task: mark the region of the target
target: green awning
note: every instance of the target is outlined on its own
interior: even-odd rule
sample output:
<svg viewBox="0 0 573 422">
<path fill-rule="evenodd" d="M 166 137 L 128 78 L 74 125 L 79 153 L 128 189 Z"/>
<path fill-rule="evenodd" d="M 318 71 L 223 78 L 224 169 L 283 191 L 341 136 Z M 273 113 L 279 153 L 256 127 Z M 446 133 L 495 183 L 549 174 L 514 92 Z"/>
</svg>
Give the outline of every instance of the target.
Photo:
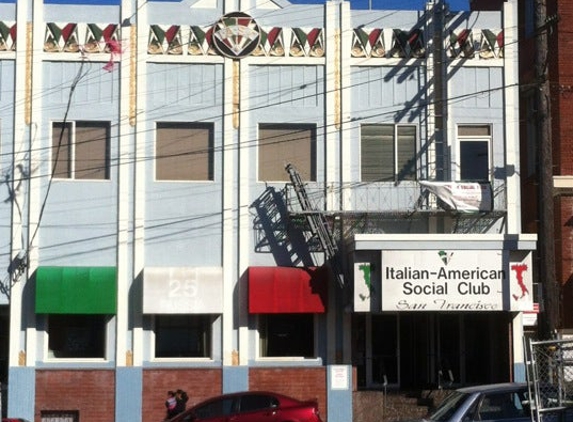
<svg viewBox="0 0 573 422">
<path fill-rule="evenodd" d="M 36 269 L 36 313 L 63 314 L 116 314 L 117 284 L 116 279 L 117 271 L 116 267 L 54 267 L 47 266 Z"/>
</svg>

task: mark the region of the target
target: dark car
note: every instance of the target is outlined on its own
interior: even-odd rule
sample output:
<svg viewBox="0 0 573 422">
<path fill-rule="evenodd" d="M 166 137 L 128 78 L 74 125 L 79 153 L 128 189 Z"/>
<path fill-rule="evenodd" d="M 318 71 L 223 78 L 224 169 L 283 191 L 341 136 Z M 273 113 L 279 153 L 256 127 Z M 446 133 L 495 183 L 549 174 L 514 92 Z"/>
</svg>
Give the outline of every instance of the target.
<svg viewBox="0 0 573 422">
<path fill-rule="evenodd" d="M 535 401 L 530 400 L 528 387 L 527 383 L 499 383 L 462 388 L 454 391 L 445 398 L 441 404 L 424 419 L 425 421 L 440 422 L 464 422 L 483 421 L 506 422 L 531 422 L 534 416 L 529 405 Z M 561 420 L 558 414 L 554 413 L 544 414 L 543 421 L 556 420 L 573 421 L 573 413 L 567 409 L 566 418 Z"/>
<path fill-rule="evenodd" d="M 259 391 L 250 391 L 222 395 L 208 399 L 190 408 L 169 420 L 169 422 L 197 421 L 206 422 L 225 422 L 230 421 L 239 422 L 321 422 L 317 400 L 313 399 L 304 401 L 273 392 Z"/>
</svg>

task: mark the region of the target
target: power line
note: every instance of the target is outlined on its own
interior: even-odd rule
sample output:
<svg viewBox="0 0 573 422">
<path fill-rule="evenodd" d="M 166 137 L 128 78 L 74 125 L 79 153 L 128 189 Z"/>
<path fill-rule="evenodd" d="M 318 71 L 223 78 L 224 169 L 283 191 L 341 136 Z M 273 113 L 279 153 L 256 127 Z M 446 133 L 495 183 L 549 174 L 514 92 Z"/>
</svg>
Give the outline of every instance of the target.
<svg viewBox="0 0 573 422">
<path fill-rule="evenodd" d="M 39 220 L 34 232 L 31 237 L 29 244 L 31 244 L 37 233 L 45 208 L 54 177 L 54 172 L 58 159 L 60 153 L 56 152 L 56 159 L 52 161 L 52 167 L 53 169 L 50 176 L 44 199 L 42 202 Z M 71 96 L 80 80 L 88 74 L 82 74 L 81 70 L 84 64 L 83 60 L 80 64 L 80 70 L 78 75 L 83 75 L 79 78 L 77 78 L 73 81 L 68 100 L 64 118 L 64 124 L 67 120 L 71 102 Z M 383 116 L 390 113 L 396 113 L 396 110 L 400 107 L 395 107 L 392 111 L 380 112 L 365 116 L 358 117 L 361 120 L 365 120 Z M 240 148 L 257 147 L 257 139 L 244 141 L 240 144 L 231 146 L 231 148 Z M 427 103 L 420 101 L 418 105 L 410 106 L 410 110 L 418 108 L 422 109 L 427 106 Z M 490 92 L 497 90 L 502 90 L 507 88 L 507 86 L 503 86 L 501 87 L 482 91 L 481 93 Z M 245 111 L 249 112 L 260 108 L 265 108 L 269 107 L 268 103 Z M 63 135 L 61 133 L 57 148 L 57 152 L 60 149 Z M 461 96 L 459 98 L 478 95 L 478 93 L 472 93 Z M 324 97 L 327 92 L 323 92 L 315 94 L 311 95 L 315 97 L 320 95 Z M 362 83 L 366 84 L 375 83 L 376 81 L 368 80 Z M 150 157 L 143 157 L 143 159 L 148 160 L 156 158 L 157 157 L 152 156 Z M 280 90 L 276 92 L 282 96 L 285 93 Z M 345 86 L 345 89 L 349 89 L 354 86 Z M 221 119 L 221 115 L 212 118 Z M 283 103 L 283 100 L 279 100 L 277 104 Z M 329 125 L 324 125 L 323 128 L 327 129 Z M 46 177 L 42 175 L 35 176 L 36 177 Z M 296 86 L 290 89 L 295 90 Z M 49 146 L 51 150 L 54 146 Z M 219 151 L 223 151 L 222 147 Z M 33 152 L 31 148 L 29 152 Z M 31 180 L 32 176 L 28 179 Z M 290 103 L 293 101 L 287 101 Z"/>
<path fill-rule="evenodd" d="M 86 74 L 82 72 L 83 62 L 79 70 L 70 87 L 67 107 L 64 116 L 64 123 L 61 130 L 55 159 L 53 162 L 53 167 L 44 196 L 34 231 L 32 235 L 26 243 L 25 249 L 18 254 L 11 262 L 8 269 L 8 275 L 0 284 L 0 289 L 9 299 L 11 287 L 18 281 L 28 264 L 28 257 L 30 248 L 38 232 L 47 202 L 57 164 L 61 146 L 65 130 L 65 124 L 71 104 L 74 91 L 80 81 Z M 16 195 L 14 195 L 14 199 L 19 209 L 19 205 L 16 200 Z"/>
</svg>

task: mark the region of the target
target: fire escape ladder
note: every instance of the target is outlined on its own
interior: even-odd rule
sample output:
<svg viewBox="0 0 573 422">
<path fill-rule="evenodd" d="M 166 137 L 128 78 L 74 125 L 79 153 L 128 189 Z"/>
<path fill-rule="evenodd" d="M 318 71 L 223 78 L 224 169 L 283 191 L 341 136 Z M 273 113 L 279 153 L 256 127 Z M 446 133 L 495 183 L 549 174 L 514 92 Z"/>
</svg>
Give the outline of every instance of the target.
<svg viewBox="0 0 573 422">
<path fill-rule="evenodd" d="M 339 262 L 338 249 L 330 228 L 323 213 L 314 206 L 308 197 L 305 186 L 300 175 L 294 166 L 289 163 L 285 168 L 288 173 L 302 210 L 305 213 L 306 219 L 310 227 L 312 234 L 317 237 L 329 263 L 341 287 L 345 286 L 343 271 Z"/>
</svg>

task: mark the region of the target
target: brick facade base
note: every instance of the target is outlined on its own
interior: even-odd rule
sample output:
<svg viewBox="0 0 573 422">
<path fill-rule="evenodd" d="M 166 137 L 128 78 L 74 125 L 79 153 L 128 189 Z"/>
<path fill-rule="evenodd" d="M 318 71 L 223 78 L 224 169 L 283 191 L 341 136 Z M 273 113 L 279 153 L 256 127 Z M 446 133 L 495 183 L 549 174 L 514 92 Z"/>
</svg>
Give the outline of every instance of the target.
<svg viewBox="0 0 573 422">
<path fill-rule="evenodd" d="M 39 421 L 43 412 L 56 411 L 79 411 L 81 422 L 90 422 L 113 421 L 115 417 L 115 370 L 36 370 L 36 379 L 35 421 Z"/>
<path fill-rule="evenodd" d="M 325 367 L 311 368 L 284 368 L 250 368 L 249 373 L 249 390 L 266 390 L 284 394 L 301 400 L 310 399 L 317 399 L 318 401 L 320 414 L 323 421 L 327 422 L 327 401 L 326 390 L 327 384 Z"/>
<path fill-rule="evenodd" d="M 115 417 L 115 370 L 37 370 L 36 375 L 36 388 L 35 419 L 39 421 L 43 411 L 78 411 L 81 422 L 92 422 L 113 421 Z M 222 372 L 220 368 L 198 369 L 188 369 L 175 368 L 171 369 L 143 369 L 142 422 L 158 422 L 165 418 L 166 411 L 164 406 L 167 390 L 185 389 L 189 396 L 188 406 L 192 406 L 203 400 L 222 394 Z M 283 368 L 250 368 L 249 373 L 249 389 L 273 391 L 301 399 L 317 399 L 322 420 L 327 421 L 326 369 L 322 367 L 316 368 Z"/>
<path fill-rule="evenodd" d="M 167 395 L 167 391 L 181 389 L 187 392 L 189 396 L 188 408 L 208 398 L 222 394 L 222 373 L 221 369 L 187 369 L 175 368 L 173 369 L 147 369 L 143 371 L 143 375 L 142 422 L 158 422 L 163 420 L 166 415 L 165 402 Z"/>
</svg>

